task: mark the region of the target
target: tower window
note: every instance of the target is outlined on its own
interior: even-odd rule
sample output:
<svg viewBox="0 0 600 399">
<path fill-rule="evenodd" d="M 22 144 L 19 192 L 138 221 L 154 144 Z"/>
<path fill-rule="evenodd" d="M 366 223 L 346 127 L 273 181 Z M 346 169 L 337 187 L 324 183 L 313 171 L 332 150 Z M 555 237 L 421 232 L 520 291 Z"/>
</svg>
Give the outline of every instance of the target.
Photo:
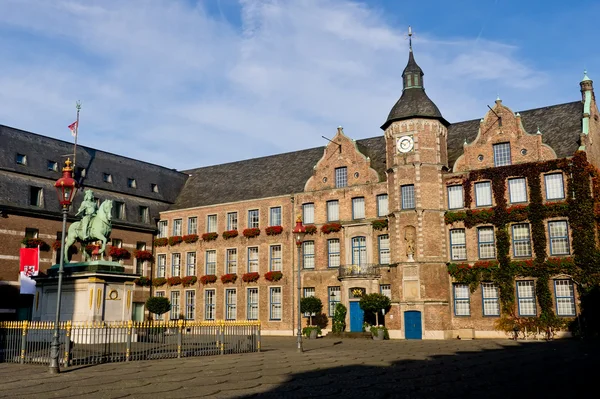
<svg viewBox="0 0 600 399">
<path fill-rule="evenodd" d="M 16 157 L 16 163 L 22 165 L 27 165 L 27 156 L 23 154 L 17 154 Z"/>
</svg>

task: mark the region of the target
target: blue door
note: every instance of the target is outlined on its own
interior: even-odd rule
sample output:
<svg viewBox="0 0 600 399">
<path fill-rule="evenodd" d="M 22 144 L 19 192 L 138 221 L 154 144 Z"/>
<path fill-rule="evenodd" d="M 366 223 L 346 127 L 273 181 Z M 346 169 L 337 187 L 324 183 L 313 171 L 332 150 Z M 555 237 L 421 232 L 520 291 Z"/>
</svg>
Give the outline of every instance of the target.
<svg viewBox="0 0 600 399">
<path fill-rule="evenodd" d="M 417 311 L 407 311 L 404 313 L 405 335 L 405 339 L 422 339 L 421 316 L 421 312 Z"/>
<path fill-rule="evenodd" d="M 362 327 L 364 319 L 364 311 L 360 308 L 359 301 L 350 301 L 350 332 L 362 332 Z"/>
</svg>

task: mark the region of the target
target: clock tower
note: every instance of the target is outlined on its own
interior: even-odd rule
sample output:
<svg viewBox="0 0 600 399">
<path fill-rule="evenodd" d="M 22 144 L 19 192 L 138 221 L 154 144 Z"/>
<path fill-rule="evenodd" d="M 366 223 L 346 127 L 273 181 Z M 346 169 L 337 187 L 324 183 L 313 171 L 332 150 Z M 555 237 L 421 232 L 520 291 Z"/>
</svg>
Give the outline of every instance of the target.
<svg viewBox="0 0 600 399">
<path fill-rule="evenodd" d="M 415 60 L 411 40 L 409 48 L 408 62 L 403 72 L 403 90 L 400 99 L 395 103 L 382 127 L 386 140 L 387 175 L 389 206 L 389 224 L 391 255 L 391 262 L 397 264 L 401 296 L 400 301 L 401 312 L 403 316 L 402 329 L 406 335 L 412 334 L 433 338 L 442 338 L 450 319 L 448 300 L 449 280 L 446 267 L 447 249 L 444 216 L 446 208 L 445 191 L 443 187 L 442 174 L 447 167 L 447 128 L 449 124 L 443 117 L 438 108 L 425 92 L 423 80 L 424 73 Z M 409 27 L 409 39 L 413 38 Z"/>
</svg>

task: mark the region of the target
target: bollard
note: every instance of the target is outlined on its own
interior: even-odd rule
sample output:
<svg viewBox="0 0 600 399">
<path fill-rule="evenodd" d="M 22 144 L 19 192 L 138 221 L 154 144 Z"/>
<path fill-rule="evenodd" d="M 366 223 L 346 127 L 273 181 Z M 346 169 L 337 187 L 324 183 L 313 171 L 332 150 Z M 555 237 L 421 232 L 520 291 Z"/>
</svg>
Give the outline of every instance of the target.
<svg viewBox="0 0 600 399">
<path fill-rule="evenodd" d="M 20 364 L 24 364 L 25 360 L 25 356 L 27 343 L 28 324 L 28 321 L 23 321 L 22 330 L 21 343 Z"/>
<path fill-rule="evenodd" d="M 133 322 L 129 319 L 127 326 L 127 331 L 126 352 L 126 362 L 130 361 L 131 354 L 132 336 L 132 332 Z"/>
<path fill-rule="evenodd" d="M 180 318 L 177 323 L 178 327 L 177 331 L 177 358 L 181 358 L 182 348 L 182 333 L 184 321 Z"/>
</svg>

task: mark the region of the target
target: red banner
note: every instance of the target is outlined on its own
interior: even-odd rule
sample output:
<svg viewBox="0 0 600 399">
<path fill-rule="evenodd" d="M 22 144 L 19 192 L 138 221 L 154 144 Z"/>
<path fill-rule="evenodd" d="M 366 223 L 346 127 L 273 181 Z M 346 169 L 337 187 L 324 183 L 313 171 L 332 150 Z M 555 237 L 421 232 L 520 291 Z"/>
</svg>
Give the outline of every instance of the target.
<svg viewBox="0 0 600 399">
<path fill-rule="evenodd" d="M 28 277 L 33 276 L 37 276 L 39 271 L 39 248 L 20 248 L 20 271 Z"/>
</svg>

